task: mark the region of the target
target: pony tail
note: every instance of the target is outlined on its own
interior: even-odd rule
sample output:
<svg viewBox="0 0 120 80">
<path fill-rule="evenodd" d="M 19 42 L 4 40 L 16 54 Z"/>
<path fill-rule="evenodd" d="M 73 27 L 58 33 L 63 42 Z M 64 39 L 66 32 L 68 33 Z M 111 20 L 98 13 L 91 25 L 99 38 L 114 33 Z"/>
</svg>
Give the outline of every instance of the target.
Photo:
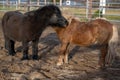
<svg viewBox="0 0 120 80">
<path fill-rule="evenodd" d="M 116 56 L 120 57 L 120 53 L 117 52 L 116 49 L 117 48 L 119 39 L 118 30 L 117 26 L 113 25 L 113 33 L 112 37 L 109 42 L 108 47 L 108 53 L 106 57 L 108 58 L 106 58 L 106 62 L 108 65 L 112 65 L 113 61 L 114 61 Z"/>
</svg>

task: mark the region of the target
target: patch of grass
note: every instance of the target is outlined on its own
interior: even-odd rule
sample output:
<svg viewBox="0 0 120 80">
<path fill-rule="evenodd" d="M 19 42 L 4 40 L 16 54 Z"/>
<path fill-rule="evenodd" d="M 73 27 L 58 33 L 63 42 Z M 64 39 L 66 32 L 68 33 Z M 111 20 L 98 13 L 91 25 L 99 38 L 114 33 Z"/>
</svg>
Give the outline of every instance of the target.
<svg viewBox="0 0 120 80">
<path fill-rule="evenodd" d="M 63 8 L 62 11 L 65 11 L 69 13 L 70 15 L 70 13 L 76 16 L 83 17 L 85 17 L 82 19 L 86 21 L 88 19 L 85 19 L 86 13 L 86 9 L 84 8 Z M 111 9 L 106 9 L 106 12 L 104 16 L 102 16 L 110 20 L 116 20 L 120 21 L 120 16 L 115 15 L 117 16 L 110 16 L 110 14 L 120 14 L 120 10 L 117 10 L 113 9 L 115 10 Z M 102 13 L 100 12 L 99 11 L 97 8 L 95 10 L 93 7 L 92 12 L 92 17 L 94 18 L 99 17 L 99 13 Z"/>
<path fill-rule="evenodd" d="M 101 17 L 103 17 L 102 12 L 103 11 L 98 10 L 94 12 L 92 16 L 92 18 Z"/>
<path fill-rule="evenodd" d="M 120 21 L 120 16 L 106 16 L 108 15 L 104 16 L 106 18 L 110 20 L 116 20 Z"/>
<path fill-rule="evenodd" d="M 68 7 L 70 8 L 63 8 L 62 10 L 63 12 L 67 12 L 73 14 L 73 15 L 80 14 L 85 14 L 86 12 L 87 11 L 83 8 L 72 8 Z"/>
<path fill-rule="evenodd" d="M 0 20 L 1 20 L 5 12 L 0 12 Z"/>
<path fill-rule="evenodd" d="M 14 6 L 9 6 L 5 7 L 4 5 L 4 8 L 1 4 L 0 6 L 0 10 L 16 10 L 16 7 Z"/>
</svg>

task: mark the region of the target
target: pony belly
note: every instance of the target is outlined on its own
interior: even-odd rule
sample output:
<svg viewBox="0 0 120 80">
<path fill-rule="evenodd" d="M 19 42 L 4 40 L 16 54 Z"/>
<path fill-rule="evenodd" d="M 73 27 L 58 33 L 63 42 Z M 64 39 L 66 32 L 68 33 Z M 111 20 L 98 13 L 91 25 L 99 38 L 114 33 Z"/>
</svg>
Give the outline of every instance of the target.
<svg viewBox="0 0 120 80">
<path fill-rule="evenodd" d="M 18 42 L 22 41 L 24 35 L 20 35 L 19 32 L 19 31 L 15 33 L 15 32 L 11 30 L 11 32 L 6 32 L 5 30 L 4 34 L 5 32 L 5 37 L 10 39 L 11 40 L 16 41 L 20 41 Z"/>
<path fill-rule="evenodd" d="M 93 44 L 89 42 L 78 42 L 72 41 L 71 43 L 81 46 L 88 46 Z"/>
<path fill-rule="evenodd" d="M 20 37 L 12 36 L 8 36 L 7 34 L 6 38 L 7 37 L 11 40 L 15 41 L 19 41 L 20 43 L 21 39 Z"/>
<path fill-rule="evenodd" d="M 91 39 L 87 38 L 89 39 L 84 39 L 86 40 L 82 39 L 77 40 L 79 39 L 71 39 L 71 43 L 76 44 L 80 46 L 87 46 L 94 45 L 98 44 L 98 42 L 95 38 Z"/>
</svg>

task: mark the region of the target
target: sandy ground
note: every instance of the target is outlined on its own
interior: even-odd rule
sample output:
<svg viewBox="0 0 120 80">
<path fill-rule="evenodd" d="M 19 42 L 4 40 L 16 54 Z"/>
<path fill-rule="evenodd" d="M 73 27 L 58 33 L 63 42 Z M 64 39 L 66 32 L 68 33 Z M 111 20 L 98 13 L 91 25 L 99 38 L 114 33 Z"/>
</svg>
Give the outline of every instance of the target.
<svg viewBox="0 0 120 80">
<path fill-rule="evenodd" d="M 17 54 L 14 56 L 9 56 L 7 51 L 4 48 L 4 40 L 1 28 L 0 29 L 0 80 L 120 80 L 120 59 L 116 59 L 111 67 L 110 67 L 105 70 L 100 70 L 98 66 L 98 57 L 99 51 L 97 48 L 93 47 L 81 47 L 73 45 L 71 47 L 69 64 L 66 64 L 58 67 L 56 64 L 58 58 L 59 48 L 60 42 L 56 34 L 52 28 L 47 28 L 43 33 L 40 39 L 39 46 L 39 60 L 27 60 L 21 61 L 22 53 L 20 50 L 21 50 L 21 43 L 19 43 L 17 42 L 15 46 L 16 46 L 16 50 Z M 120 44 L 117 48 L 117 49 L 120 54 Z M 31 48 L 30 46 L 29 55 L 31 58 Z M 120 32 L 120 27 L 119 28 L 119 34 Z M 120 26 L 119 24 L 118 25 Z"/>
</svg>

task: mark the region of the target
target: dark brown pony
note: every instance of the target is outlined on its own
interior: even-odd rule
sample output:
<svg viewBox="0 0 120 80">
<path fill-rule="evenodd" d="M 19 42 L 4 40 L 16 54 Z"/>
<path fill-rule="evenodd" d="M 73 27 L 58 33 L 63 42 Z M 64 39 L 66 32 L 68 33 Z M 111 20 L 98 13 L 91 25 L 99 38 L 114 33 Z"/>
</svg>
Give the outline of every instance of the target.
<svg viewBox="0 0 120 80">
<path fill-rule="evenodd" d="M 57 33 L 58 36 L 61 42 L 61 46 L 60 50 L 59 57 L 57 65 L 62 65 L 64 63 L 68 63 L 68 56 L 69 52 L 68 54 L 67 49 L 69 45 L 69 44 L 74 43 L 72 44 L 76 44 L 80 46 L 88 46 L 96 44 L 100 46 L 100 52 L 101 50 L 99 64 L 101 67 L 104 67 L 106 63 L 106 55 L 110 56 L 109 57 L 109 59 L 114 59 L 111 57 L 113 57 L 115 53 L 115 49 L 114 49 L 116 44 L 118 40 L 118 34 L 117 29 L 114 25 L 107 21 L 102 19 L 98 19 L 87 22 L 81 22 L 76 19 L 73 18 L 69 24 L 66 28 L 54 28 Z"/>
<path fill-rule="evenodd" d="M 18 41 L 22 42 L 23 48 L 23 58 L 21 59 L 28 59 L 28 47 L 29 49 L 28 44 L 31 40 L 33 44 L 32 45 L 32 54 L 33 52 L 32 58 L 34 59 L 38 59 L 38 46 L 39 38 L 44 29 L 48 26 L 57 27 L 63 28 L 64 27 L 68 24 L 67 20 L 63 17 L 60 10 L 57 6 L 53 5 L 48 5 L 46 6 L 45 6 L 36 10 L 28 12 L 24 14 L 20 13 L 22 12 L 16 11 L 10 11 L 5 13 L 2 20 L 2 25 L 5 41 L 5 47 L 8 51 L 10 56 L 11 55 L 15 55 L 15 52 L 14 47 L 15 41 Z"/>
</svg>

